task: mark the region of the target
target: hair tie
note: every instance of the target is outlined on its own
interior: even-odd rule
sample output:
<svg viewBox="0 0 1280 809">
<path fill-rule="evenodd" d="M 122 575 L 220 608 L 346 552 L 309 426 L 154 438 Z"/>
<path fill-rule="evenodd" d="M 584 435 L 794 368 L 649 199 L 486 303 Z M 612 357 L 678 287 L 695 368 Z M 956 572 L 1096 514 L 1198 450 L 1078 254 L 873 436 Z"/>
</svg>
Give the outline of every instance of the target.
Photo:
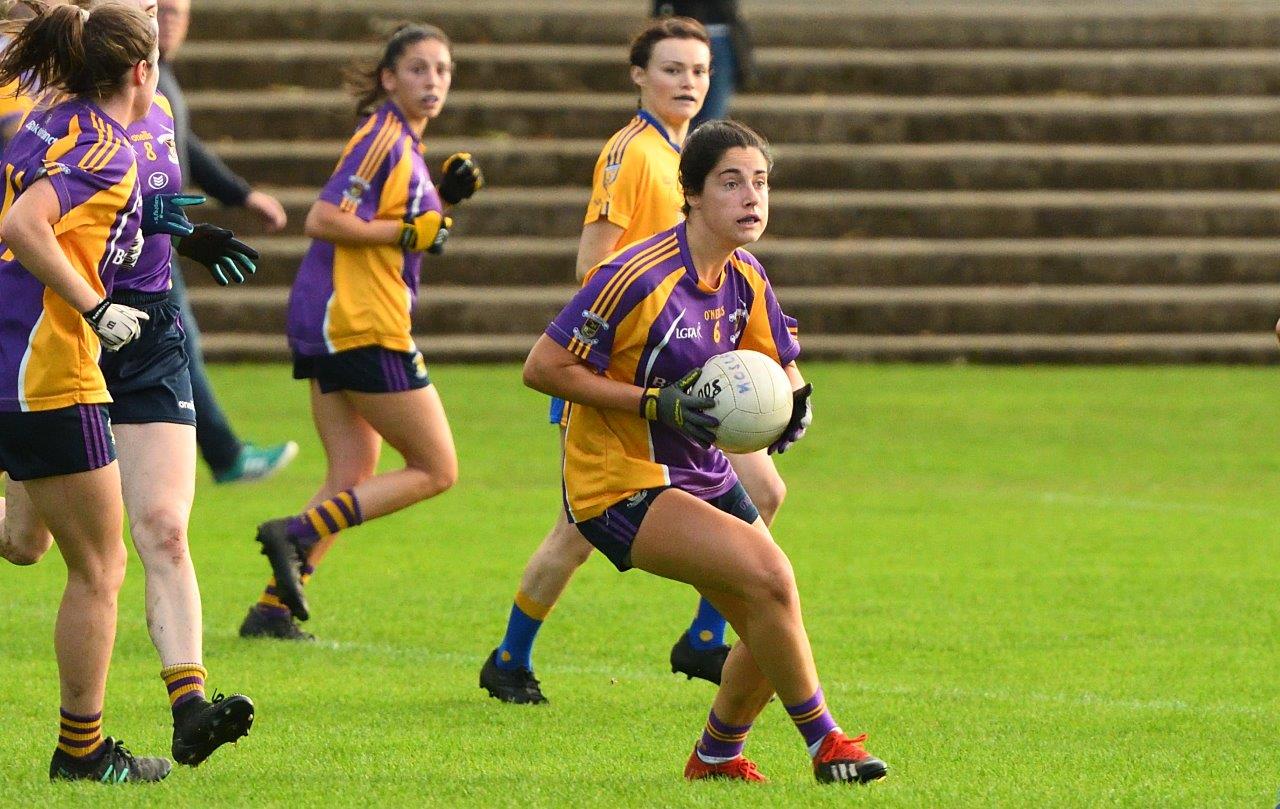
<svg viewBox="0 0 1280 809">
<path fill-rule="evenodd" d="M 86 22 L 90 16 L 90 11 L 86 8 L 80 8 L 80 17 L 82 22 Z"/>
</svg>

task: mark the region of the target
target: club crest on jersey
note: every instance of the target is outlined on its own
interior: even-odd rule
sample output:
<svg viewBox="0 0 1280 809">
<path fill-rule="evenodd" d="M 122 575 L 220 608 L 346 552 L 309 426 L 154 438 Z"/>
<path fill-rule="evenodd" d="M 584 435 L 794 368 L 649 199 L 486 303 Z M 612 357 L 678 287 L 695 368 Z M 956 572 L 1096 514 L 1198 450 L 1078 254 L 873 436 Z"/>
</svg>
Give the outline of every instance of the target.
<svg viewBox="0 0 1280 809">
<path fill-rule="evenodd" d="M 573 335 L 577 340 L 585 345 L 593 346 L 599 342 L 599 332 L 611 328 L 604 318 L 589 310 L 582 310 L 584 321 L 582 325 L 574 328 Z"/>
<path fill-rule="evenodd" d="M 156 141 L 166 146 L 168 159 L 172 164 L 179 164 L 179 159 L 177 153 L 175 135 L 169 131 L 157 137 Z"/>
<path fill-rule="evenodd" d="M 348 185 L 343 194 L 344 200 L 353 204 L 358 204 L 371 186 L 369 182 L 358 175 L 351 175 L 348 179 Z"/>
<path fill-rule="evenodd" d="M 158 190 L 162 189 L 167 185 L 169 180 L 167 175 L 162 172 L 153 172 L 148 178 L 148 184 L 152 190 Z"/>
<path fill-rule="evenodd" d="M 603 185 L 607 187 L 613 184 L 616 180 L 622 164 L 612 164 L 606 166 L 603 177 Z"/>
</svg>

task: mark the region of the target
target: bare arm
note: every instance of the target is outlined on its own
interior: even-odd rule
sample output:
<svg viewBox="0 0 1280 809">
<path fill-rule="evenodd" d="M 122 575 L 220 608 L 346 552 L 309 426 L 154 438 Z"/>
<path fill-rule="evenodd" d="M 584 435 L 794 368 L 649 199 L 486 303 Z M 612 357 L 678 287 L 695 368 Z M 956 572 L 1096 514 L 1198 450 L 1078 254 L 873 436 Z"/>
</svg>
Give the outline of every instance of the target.
<svg viewBox="0 0 1280 809">
<path fill-rule="evenodd" d="M 23 267 L 43 284 L 65 300 L 76 310 L 83 313 L 92 310 L 103 298 L 71 265 L 57 241 L 53 227 L 62 216 L 55 189 L 47 179 L 41 179 L 28 188 L 12 205 L 3 223 L 3 240 Z"/>
<path fill-rule="evenodd" d="M 598 219 L 584 226 L 579 243 L 576 265 L 576 276 L 578 281 L 582 281 L 590 269 L 600 263 L 614 248 L 624 229 L 606 219 Z"/>
<path fill-rule="evenodd" d="M 389 245 L 399 243 L 402 223 L 394 220 L 375 220 L 368 223 L 355 215 L 341 211 L 337 205 L 318 199 L 308 212 L 304 227 L 304 233 L 308 237 L 345 245 Z"/>
<path fill-rule="evenodd" d="M 790 381 L 793 391 L 802 388 L 806 383 L 797 366 L 794 361 L 783 367 Z"/>
<path fill-rule="evenodd" d="M 523 369 L 523 380 L 525 385 L 541 392 L 587 406 L 603 409 L 616 409 L 638 414 L 643 389 L 634 385 L 610 379 L 596 372 L 576 356 L 543 334 L 530 352 Z"/>
</svg>

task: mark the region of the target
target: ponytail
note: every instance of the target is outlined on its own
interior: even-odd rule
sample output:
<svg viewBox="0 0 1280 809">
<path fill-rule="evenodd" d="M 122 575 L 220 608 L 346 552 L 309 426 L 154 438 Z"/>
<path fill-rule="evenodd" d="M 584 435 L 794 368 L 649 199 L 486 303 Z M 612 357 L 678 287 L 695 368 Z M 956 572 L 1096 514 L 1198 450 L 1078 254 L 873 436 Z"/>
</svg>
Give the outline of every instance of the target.
<svg viewBox="0 0 1280 809">
<path fill-rule="evenodd" d="M 120 88 L 122 76 L 136 63 L 151 59 L 155 52 L 157 35 L 154 21 L 135 7 L 116 2 L 102 3 L 91 13 L 71 4 L 51 5 L 43 0 L 21 0 L 35 15 L 31 20 L 14 21 L 5 27 L 15 38 L 0 57 L 0 86 L 16 80 L 19 92 L 26 93 L 36 89 L 49 89 L 99 99 L 111 96 Z"/>
</svg>

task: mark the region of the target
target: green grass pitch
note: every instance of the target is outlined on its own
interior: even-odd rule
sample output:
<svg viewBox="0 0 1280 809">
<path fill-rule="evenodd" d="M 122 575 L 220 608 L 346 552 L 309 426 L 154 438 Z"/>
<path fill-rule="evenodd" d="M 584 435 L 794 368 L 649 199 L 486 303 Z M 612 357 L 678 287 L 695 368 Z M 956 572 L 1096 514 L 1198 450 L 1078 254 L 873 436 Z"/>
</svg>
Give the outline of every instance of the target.
<svg viewBox="0 0 1280 809">
<path fill-rule="evenodd" d="M 534 659 L 552 705 L 539 708 L 500 705 L 477 688 L 477 669 L 499 637 L 524 562 L 558 507 L 554 431 L 544 423 L 544 398 L 521 387 L 516 366 L 433 367 L 458 441 L 462 482 L 443 497 L 346 534 L 310 586 L 315 645 L 240 641 L 234 631 L 268 574 L 251 538 L 257 521 L 295 511 L 317 486 L 323 466 L 301 386 L 280 366 L 218 367 L 214 378 L 242 433 L 259 440 L 298 438 L 303 454 L 283 476 L 255 486 L 214 487 L 202 470 L 191 539 L 202 586 L 212 687 L 251 694 L 259 708 L 251 737 L 154 787 L 51 786 L 43 780 L 56 732 L 57 691 L 50 635 L 64 568 L 55 553 L 35 568 L 0 567 L 0 807 L 68 804 L 186 806 L 1011 806 L 1272 806 L 1280 780 L 1276 751 L 1280 685 L 1277 641 L 1280 433 L 1274 370 L 1221 368 L 1029 368 L 809 365 L 817 417 L 809 438 L 779 462 L 791 492 L 774 532 L 795 563 L 820 672 L 837 720 L 893 767 L 888 781 L 859 790 L 815 785 L 797 734 L 776 703 L 760 719 L 746 749 L 773 781 L 763 786 L 683 783 L 680 770 L 705 717 L 713 689 L 669 674 L 667 651 L 695 609 L 691 590 L 635 572 L 620 576 L 600 557 L 585 566 L 542 632 Z M 140 753 L 168 751 L 169 713 L 143 616 L 141 567 L 133 556 L 120 606 L 120 628 L 108 691 L 106 729 Z"/>
</svg>

